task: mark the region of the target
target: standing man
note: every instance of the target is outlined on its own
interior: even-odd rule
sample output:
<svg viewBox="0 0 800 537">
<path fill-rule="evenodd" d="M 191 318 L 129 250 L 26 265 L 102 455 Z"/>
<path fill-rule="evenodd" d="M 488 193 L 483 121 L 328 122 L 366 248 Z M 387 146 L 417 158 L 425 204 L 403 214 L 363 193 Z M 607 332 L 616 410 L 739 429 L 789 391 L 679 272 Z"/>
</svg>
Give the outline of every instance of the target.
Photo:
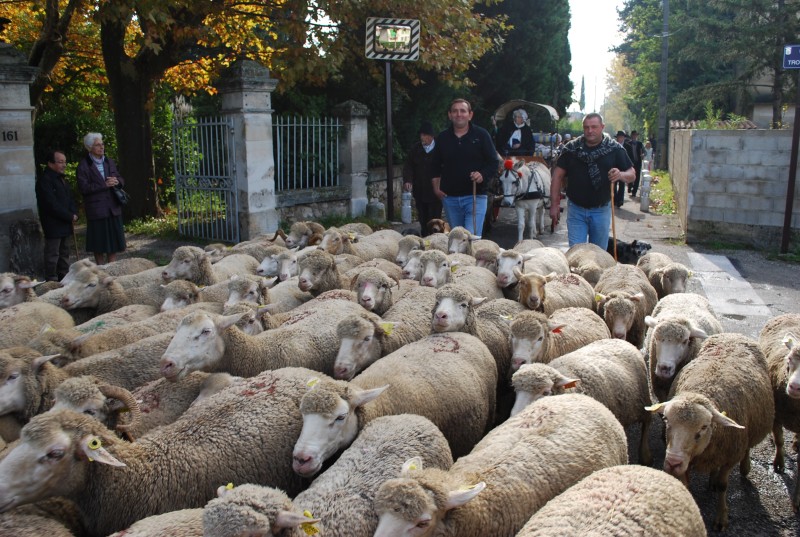
<svg viewBox="0 0 800 537">
<path fill-rule="evenodd" d="M 50 281 L 60 281 L 67 273 L 69 269 L 69 244 L 68 240 L 73 233 L 73 224 L 78 220 L 77 207 L 70 192 L 70 188 L 65 179 L 66 159 L 64 152 L 59 150 L 49 151 L 47 158 L 47 167 L 36 183 L 35 190 L 39 215 L 44 234 L 44 258 L 45 280 Z"/>
<path fill-rule="evenodd" d="M 621 182 L 617 182 L 614 186 L 614 197 L 613 201 L 616 208 L 621 208 L 624 202 L 625 188 L 625 184 Z M 624 130 L 619 130 L 616 134 L 616 140 L 619 145 L 622 146 L 625 151 L 628 155 L 630 160 L 631 156 L 627 136 Z"/>
<path fill-rule="evenodd" d="M 432 184 L 433 172 L 433 161 L 435 144 L 433 127 L 430 122 L 426 121 L 421 124 L 419 131 L 419 142 L 415 143 L 408 155 L 403 169 L 404 190 L 413 193 L 422 237 L 428 235 L 427 224 L 433 218 L 440 219 L 442 212 L 442 202 L 434 193 Z"/>
<path fill-rule="evenodd" d="M 462 226 L 475 235 L 481 236 L 487 205 L 486 184 L 497 172 L 499 165 L 499 159 L 490 135 L 485 129 L 472 124 L 473 113 L 470 103 L 463 98 L 453 100 L 447 113 L 452 125 L 437 136 L 433 167 L 434 176 L 432 180 L 433 190 L 442 203 L 451 227 Z M 473 203 L 473 188 L 476 188 L 476 197 Z M 473 227 L 473 211 L 476 223 Z"/>
<path fill-rule="evenodd" d="M 638 131 L 634 130 L 632 132 L 626 148 L 633 164 L 635 171 L 636 177 L 633 183 L 628 185 L 628 192 L 631 198 L 636 197 L 640 183 L 640 179 L 644 156 L 645 152 L 643 143 L 638 140 Z"/>
<path fill-rule="evenodd" d="M 568 179 L 566 193 L 569 201 L 567 219 L 569 246 L 588 241 L 606 250 L 608 246 L 608 238 L 611 219 L 611 184 L 619 182 L 630 183 L 635 179 L 635 172 L 625 149 L 603 132 L 605 126 L 601 115 L 597 113 L 589 113 L 583 120 L 583 135 L 566 144 L 557 162 L 553 173 L 551 185 L 551 202 L 550 215 L 554 222 L 558 222 L 560 211 L 560 194 L 564 178 Z"/>
</svg>

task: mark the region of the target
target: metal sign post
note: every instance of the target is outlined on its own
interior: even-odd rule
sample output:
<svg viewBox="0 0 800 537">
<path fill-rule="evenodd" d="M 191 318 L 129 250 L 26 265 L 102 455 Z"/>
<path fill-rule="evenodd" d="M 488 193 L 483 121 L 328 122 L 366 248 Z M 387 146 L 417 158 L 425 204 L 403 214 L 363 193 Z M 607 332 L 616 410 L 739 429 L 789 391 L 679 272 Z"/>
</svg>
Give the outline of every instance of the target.
<svg viewBox="0 0 800 537">
<path fill-rule="evenodd" d="M 385 64 L 386 108 L 386 152 L 387 174 L 387 220 L 394 221 L 393 166 L 393 151 L 391 79 L 391 61 L 416 61 L 419 56 L 420 24 L 419 20 L 411 19 L 399 19 L 371 17 L 367 19 L 366 28 L 365 55 L 369 59 L 383 60 Z"/>
<path fill-rule="evenodd" d="M 796 105 L 795 110 L 792 141 L 790 159 L 789 178 L 787 188 L 786 202 L 782 237 L 780 253 L 784 254 L 788 253 L 789 242 L 791 233 L 791 223 L 793 208 L 793 202 L 797 170 L 798 148 L 798 144 L 800 140 L 800 71 L 798 71 Z M 800 45 L 784 45 L 783 69 L 800 69 Z"/>
</svg>

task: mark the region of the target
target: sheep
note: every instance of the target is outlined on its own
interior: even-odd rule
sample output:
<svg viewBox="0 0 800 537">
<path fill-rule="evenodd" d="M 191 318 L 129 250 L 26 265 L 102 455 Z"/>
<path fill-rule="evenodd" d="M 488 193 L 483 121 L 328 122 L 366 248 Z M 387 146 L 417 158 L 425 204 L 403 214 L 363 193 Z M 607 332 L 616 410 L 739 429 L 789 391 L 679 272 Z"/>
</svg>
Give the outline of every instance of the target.
<svg viewBox="0 0 800 537">
<path fill-rule="evenodd" d="M 567 275 L 551 273 L 545 276 L 534 273 L 524 274 L 515 266 L 513 272 L 518 282 L 518 295 L 517 300 L 527 308 L 536 311 L 542 311 L 548 316 L 558 309 L 569 307 L 582 307 L 594 311 L 594 290 L 589 282 L 577 274 L 571 274 Z"/>
<path fill-rule="evenodd" d="M 682 369 L 675 379 L 669 393 L 669 400 L 647 408 L 661 414 L 667 423 L 666 432 L 667 449 L 663 467 L 666 472 L 678 478 L 686 485 L 689 478 L 689 466 L 695 472 L 710 473 L 709 486 L 719 493 L 713 528 L 719 531 L 727 529 L 729 521 L 726 493 L 730 471 L 738 463 L 741 476 L 746 478 L 751 467 L 749 453 L 772 429 L 775 413 L 772 387 L 765 358 L 756 342 L 740 334 L 722 333 L 707 338 L 695 359 Z"/>
<path fill-rule="evenodd" d="M 531 250 L 545 247 L 544 243 L 537 239 L 523 239 L 515 244 L 511 249 L 515 251 L 521 253 L 527 253 Z"/>
<path fill-rule="evenodd" d="M 422 273 L 422 268 L 421 259 L 424 252 L 420 250 L 410 251 L 405 262 L 402 266 L 402 278 L 411 280 L 420 281 Z"/>
<path fill-rule="evenodd" d="M 428 236 L 435 234 L 448 234 L 451 230 L 449 223 L 442 219 L 435 218 L 429 220 L 426 224 L 426 228 Z"/>
<path fill-rule="evenodd" d="M 616 262 L 611 254 L 605 250 L 592 243 L 578 243 L 569 248 L 565 254 L 571 271 L 573 273 L 581 276 L 585 279 L 594 287 L 602 274 L 606 269 L 615 266 Z"/>
<path fill-rule="evenodd" d="M 131 432 L 136 429 L 140 422 L 141 414 L 139 407 L 132 393 L 124 388 L 99 382 L 96 378 L 88 375 L 69 378 L 57 386 L 54 392 L 54 403 L 50 411 L 55 411 L 66 408 L 93 417 L 108 427 L 132 438 L 137 436 Z M 122 421 L 122 413 L 130 414 L 127 420 Z"/>
<path fill-rule="evenodd" d="M 284 281 L 298 274 L 298 267 L 300 259 L 312 251 L 316 251 L 317 250 L 316 246 L 310 246 L 302 250 L 287 250 L 277 254 L 274 258 L 278 265 L 278 281 Z"/>
<path fill-rule="evenodd" d="M 55 329 L 70 328 L 75 326 L 74 320 L 67 311 L 57 306 L 43 302 L 25 302 L 6 308 L 0 309 L 0 326 L 4 327 L 0 333 L 0 349 L 21 345 L 25 345 L 39 334 L 43 327 L 48 326 Z"/>
<path fill-rule="evenodd" d="M 274 241 L 280 236 L 283 240 L 287 248 L 304 247 L 314 244 L 319 244 L 326 229 L 321 224 L 311 221 L 303 221 L 292 223 L 288 236 L 279 228 L 271 240 Z"/>
<path fill-rule="evenodd" d="M 399 280 L 403 278 L 402 269 L 394 263 L 381 258 L 377 258 L 372 260 L 361 262 L 356 266 L 346 270 L 342 270 L 342 268 L 337 262 L 337 267 L 339 271 L 351 284 L 364 269 L 376 268 L 382 271 L 387 275 L 394 280 Z"/>
<path fill-rule="evenodd" d="M 274 277 L 279 275 L 279 265 L 277 257 L 283 252 L 288 251 L 287 247 L 274 245 L 266 249 L 259 265 L 256 269 L 255 274 L 266 277 Z"/>
<path fill-rule="evenodd" d="M 402 267 L 408 259 L 409 253 L 413 251 L 423 251 L 426 249 L 424 240 L 420 237 L 413 235 L 408 235 L 401 238 L 398 242 L 398 251 L 395 260 L 396 264 Z"/>
<path fill-rule="evenodd" d="M 568 388 L 570 392 L 586 394 L 602 403 L 611 411 L 625 428 L 636 423 L 641 424 L 638 453 L 638 462 L 649 467 L 653 461 L 648 442 L 651 414 L 644 408 L 651 404 L 646 365 L 641 353 L 630 344 L 622 340 L 604 339 L 589 344 L 555 359 L 548 364 L 535 363 L 523 365 L 511 378 L 516 392 L 516 402 L 510 414 L 514 415 L 544 395 L 564 393 Z"/>
<path fill-rule="evenodd" d="M 379 521 L 375 536 L 410 535 L 413 527 L 417 537 L 442 536 L 476 537 L 513 535 L 522 528 L 531 515 L 553 498 L 594 471 L 627 463 L 627 449 L 623 427 L 602 404 L 582 394 L 567 394 L 538 401 L 490 432 L 469 454 L 459 458 L 448 472 L 425 468 L 417 461 L 409 461 L 404 465 L 400 478 L 389 480 L 380 486 L 374 502 Z"/>
<path fill-rule="evenodd" d="M 500 247 L 495 243 L 487 241 L 480 246 L 473 249 L 473 253 L 475 260 L 475 265 L 481 267 L 485 268 L 496 274 L 497 270 L 497 258 L 500 252 Z"/>
<path fill-rule="evenodd" d="M 472 242 L 480 239 L 480 237 L 471 233 L 465 228 L 461 226 L 457 226 L 448 233 L 448 253 L 465 253 L 471 255 L 473 251 Z"/>
<path fill-rule="evenodd" d="M 516 537 L 553 537 L 567 535 L 657 535 L 661 537 L 706 537 L 706 529 L 699 509 L 690 492 L 675 479 L 655 469 L 622 465 L 602 469 L 585 478 L 554 498 L 532 516 Z M 668 508 L 664 503 L 667 498 L 669 502 Z"/>
<path fill-rule="evenodd" d="M 129 527 L 113 534 L 108 537 L 203 537 L 203 509 L 198 507 L 193 509 L 184 509 L 147 517 L 136 522 Z M 222 533 L 214 535 L 221 536 Z M 281 493 L 285 498 L 285 493 Z"/>
<path fill-rule="evenodd" d="M 424 237 L 425 249 L 428 250 L 436 250 L 444 252 L 445 254 L 449 253 L 448 243 L 449 245 L 449 225 L 447 232 L 432 232 L 426 237 Z"/>
<path fill-rule="evenodd" d="M 658 301 L 651 315 L 644 318 L 647 329 L 644 345 L 644 353 L 649 365 L 651 385 L 656 400 L 665 401 L 675 375 L 688 363 L 695 358 L 703 342 L 708 336 L 723 332 L 722 326 L 716 318 L 708 300 L 700 295 L 688 293 L 667 296 Z"/>
<path fill-rule="evenodd" d="M 391 278 L 382 270 L 375 268 L 367 268 L 358 274 L 352 281 L 351 286 L 351 290 L 355 290 L 357 294 L 357 302 L 363 306 L 367 311 L 372 311 L 378 315 L 382 315 L 393 305 L 394 299 L 392 291 L 394 287 L 399 286 L 399 282 L 397 278 Z"/>
<path fill-rule="evenodd" d="M 262 237 L 247 241 L 240 242 L 229 247 L 219 243 L 205 246 L 204 250 L 217 256 L 212 255 L 212 263 L 219 261 L 224 257 L 234 254 L 245 254 L 249 255 L 257 260 L 262 260 L 267 256 L 275 252 L 277 247 L 281 251 L 286 248 L 282 240 L 275 242 L 269 240 Z"/>
<path fill-rule="evenodd" d="M 352 233 L 361 236 L 367 236 L 373 234 L 374 230 L 366 223 L 355 222 L 351 222 L 343 225 L 338 228 L 345 233 Z"/>
<path fill-rule="evenodd" d="M 337 228 L 331 226 L 324 234 L 319 248 L 333 255 L 345 253 L 354 254 L 366 261 L 379 257 L 394 262 L 397 255 L 399 241 L 403 236 L 396 231 L 389 229 L 380 230 L 364 237 L 359 237 L 357 242 L 355 242 L 356 235 L 343 232 Z"/>
<path fill-rule="evenodd" d="M 209 312 L 194 311 L 183 318 L 161 360 L 162 375 L 170 380 L 179 380 L 192 371 L 225 372 L 244 377 L 254 376 L 263 370 L 289 366 L 306 367 L 331 375 L 338 347 L 336 328 L 340 319 L 364 309 L 350 299 L 334 298 L 330 299 L 317 299 L 294 310 L 291 316 L 279 327 L 255 336 L 248 336 L 233 326 L 243 314 L 223 316 Z"/>
<path fill-rule="evenodd" d="M 691 276 L 691 272 L 684 264 L 672 261 L 670 257 L 664 254 L 654 252 L 650 252 L 639 258 L 636 264 L 645 274 L 656 291 L 659 298 L 675 293 L 683 293 L 687 292 L 687 281 Z"/>
<path fill-rule="evenodd" d="M 658 300 L 656 292 L 642 271 L 633 265 L 618 264 L 605 271 L 595 287 L 597 304 L 597 312 L 605 321 L 610 330 L 613 337 L 625 339 L 638 348 L 642 348 L 646 327 L 644 321 L 645 317 L 651 314 Z"/>
<path fill-rule="evenodd" d="M 225 316 L 244 313 L 236 324 L 245 334 L 255 336 L 263 332 L 266 328 L 262 315 L 259 311 L 261 305 L 250 302 L 238 302 L 233 304 L 224 306 L 221 314 Z"/>
<path fill-rule="evenodd" d="M 451 264 L 444 253 L 436 250 L 423 252 L 420 258 L 422 269 L 420 279 L 420 285 L 438 288 L 449 283 L 457 283 L 470 290 L 475 297 L 503 298 L 502 292 L 495 283 L 495 278 L 493 273 L 487 269 L 475 266 L 458 267 Z"/>
<path fill-rule="evenodd" d="M 193 406 L 176 422 L 153 431 L 133 443 L 123 442 L 95 419 L 66 409 L 35 416 L 23 429 L 21 443 L 0 462 L 0 512 L 54 495 L 63 496 L 76 502 L 90 536 L 103 536 L 120 530 L 145 517 L 175 510 L 202 506 L 211 498 L 220 482 L 256 482 L 285 489 L 288 494 L 297 494 L 302 488 L 302 480 L 287 468 L 293 444 L 302 426 L 298 407 L 300 398 L 307 390 L 306 381 L 313 372 L 298 368 L 286 369 L 265 372 L 241 386 L 231 387 L 200 405 Z M 131 491 L 148 491 L 131 501 Z M 43 457 L 50 463 L 44 467 L 40 464 Z"/>
<path fill-rule="evenodd" d="M 349 279 L 340 274 L 333 255 L 323 250 L 315 250 L 300 260 L 298 270 L 298 281 L 297 285 L 300 290 L 309 293 L 313 296 L 317 296 L 322 293 L 330 290 L 348 288 L 350 283 Z"/>
<path fill-rule="evenodd" d="M 797 344 L 796 334 L 800 334 L 800 315 L 792 313 L 778 316 L 769 320 L 759 334 L 759 345 L 766 358 L 775 401 L 775 418 L 772 433 L 776 449 L 772 467 L 779 473 L 785 472 L 785 452 L 783 434 L 783 427 L 796 433 L 800 432 L 800 384 L 797 371 L 800 364 L 800 348 Z M 800 508 L 800 480 L 796 480 L 792 496 L 792 506 L 795 512 Z"/>
<path fill-rule="evenodd" d="M 448 442 L 454 457 L 467 453 L 491 427 L 494 419 L 497 373 L 490 350 L 473 336 L 466 334 L 444 334 L 431 336 L 409 344 L 377 361 L 350 382 L 330 379 L 319 379 L 301 400 L 300 409 L 303 416 L 303 427 L 293 452 L 293 470 L 304 477 L 314 476 L 329 457 L 350 444 L 367 423 L 380 416 L 408 413 L 424 416 L 438 426 Z"/>
<path fill-rule="evenodd" d="M 138 304 L 160 307 L 166 298 L 166 294 L 162 284 L 152 283 L 140 287 L 124 288 L 112 277 L 101 271 L 94 271 L 84 270 L 75 275 L 75 279 L 67 286 L 61 301 L 61 305 L 65 310 L 86 309 L 92 311 L 92 317 L 113 311 L 127 305 Z"/>
<path fill-rule="evenodd" d="M 164 267 L 161 274 L 162 280 L 166 283 L 176 279 L 185 279 L 201 286 L 211 285 L 231 278 L 234 274 L 239 275 L 253 275 L 258 267 L 259 262 L 251 256 L 244 254 L 236 254 L 225 257 L 218 262 L 212 265 L 209 259 L 209 254 L 198 247 L 192 246 L 181 246 L 175 249 L 172 259 L 168 265 Z"/>
<path fill-rule="evenodd" d="M 501 250 L 497 263 L 496 285 L 503 289 L 505 298 L 517 299 L 516 290 L 517 280 L 512 269 L 516 268 L 525 273 L 535 273 L 544 275 L 552 273 L 570 275 L 568 263 L 564 253 L 554 247 L 545 247 L 536 249 L 527 253 L 521 253 L 511 250 Z"/>
<path fill-rule="evenodd" d="M 27 276 L 10 273 L 2 273 L 0 276 L 0 309 L 9 307 L 20 303 L 34 301 L 37 297 L 34 289 L 40 282 L 33 281 Z"/>
<path fill-rule="evenodd" d="M 80 523 L 77 507 L 72 502 L 59 498 L 52 498 L 35 504 L 21 506 L 5 513 L 0 514 L 0 535 L 7 537 L 72 537 L 83 534 L 83 529 Z"/>
<path fill-rule="evenodd" d="M 291 311 L 314 298 L 312 294 L 299 288 L 299 277 L 293 277 L 285 281 L 281 282 L 267 290 L 267 303 L 265 307 L 266 311 L 272 314 L 282 313 Z M 258 284 L 259 289 L 263 288 L 266 284 Z M 250 283 L 251 290 L 257 285 Z"/>
<path fill-rule="evenodd" d="M 87 258 L 78 260 L 71 264 L 69 270 L 60 283 L 64 286 L 68 285 L 73 279 L 78 272 L 86 268 L 97 268 L 102 271 L 111 276 L 116 277 L 135 274 L 157 267 L 156 263 L 148 259 L 139 257 L 133 257 L 129 258 L 125 258 L 102 265 L 98 265 L 93 261 Z"/>
<path fill-rule="evenodd" d="M 125 289 L 140 287 L 152 284 L 165 283 L 162 278 L 163 266 L 157 266 L 134 274 L 129 274 L 116 277 L 116 281 Z"/>
<path fill-rule="evenodd" d="M 510 325 L 512 354 L 511 369 L 515 371 L 524 364 L 528 364 L 536 362 L 548 364 L 555 358 L 578 349 L 595 341 L 610 338 L 610 333 L 603 320 L 590 310 L 583 308 L 563 308 L 548 316 L 542 313 L 527 310 L 515 315 Z"/>
<path fill-rule="evenodd" d="M 423 338 L 430 333 L 429 324 L 437 290 L 430 287 L 419 286 L 407 293 L 385 312 L 382 318 L 366 312 L 349 316 L 341 320 L 337 328 L 337 335 L 340 341 L 339 349 L 334 366 L 334 378 L 348 380 L 379 358 L 395 351 L 404 345 Z"/>
</svg>

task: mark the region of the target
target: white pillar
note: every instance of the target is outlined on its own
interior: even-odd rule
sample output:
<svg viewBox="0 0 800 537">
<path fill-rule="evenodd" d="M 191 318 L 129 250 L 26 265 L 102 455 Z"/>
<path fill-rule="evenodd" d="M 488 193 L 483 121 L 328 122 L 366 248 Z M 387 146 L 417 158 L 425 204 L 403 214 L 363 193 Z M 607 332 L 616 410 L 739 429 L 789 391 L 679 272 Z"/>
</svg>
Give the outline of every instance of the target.
<svg viewBox="0 0 800 537">
<path fill-rule="evenodd" d="M 365 214 L 368 202 L 367 196 L 368 162 L 368 124 L 369 108 L 364 104 L 349 100 L 334 107 L 333 113 L 339 117 L 343 125 L 343 134 L 339 142 L 340 186 L 350 187 L 351 199 L 350 213 L 352 217 L 360 216 Z"/>
</svg>

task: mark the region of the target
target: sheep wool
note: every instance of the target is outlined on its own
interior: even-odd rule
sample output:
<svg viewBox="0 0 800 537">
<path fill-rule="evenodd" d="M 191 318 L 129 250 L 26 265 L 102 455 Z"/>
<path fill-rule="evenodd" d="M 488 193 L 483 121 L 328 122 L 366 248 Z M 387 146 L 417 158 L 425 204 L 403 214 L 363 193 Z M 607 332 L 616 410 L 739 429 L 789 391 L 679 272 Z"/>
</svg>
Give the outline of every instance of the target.
<svg viewBox="0 0 800 537">
<path fill-rule="evenodd" d="M 585 478 L 554 498 L 532 516 L 516 537 L 558 537 L 566 535 L 657 535 L 661 537 L 705 537 L 707 533 L 700 511 L 690 493 L 680 482 L 660 471 L 651 468 L 623 465 L 602 469 Z M 664 500 L 669 498 L 669 508 L 665 507 Z"/>
<path fill-rule="evenodd" d="M 655 252 L 650 252 L 639 258 L 636 264 L 645 274 L 656 291 L 659 298 L 675 293 L 686 293 L 688 287 L 687 283 L 691 275 L 691 271 L 682 263 L 674 262 L 667 255 Z"/>
<path fill-rule="evenodd" d="M 644 319 L 653 311 L 658 299 L 656 292 L 642 271 L 636 267 L 624 264 L 618 264 L 604 271 L 595 287 L 597 304 L 597 312 L 605 321 L 613 337 L 625 339 L 638 348 L 642 348 L 646 327 Z"/>
<path fill-rule="evenodd" d="M 75 326 L 74 320 L 67 311 L 62 308 L 43 302 L 25 302 L 6 308 L 0 309 L 0 324 L 3 328 L 0 332 L 0 348 L 4 348 L 25 345 L 32 340 L 47 326 L 56 329 L 71 328 Z"/>
<path fill-rule="evenodd" d="M 594 287 L 605 270 L 616 265 L 614 257 L 605 250 L 592 243 L 578 243 L 569 248 L 565 254 L 571 271 L 573 273 L 581 276 Z"/>
<path fill-rule="evenodd" d="M 494 429 L 468 454 L 458 459 L 449 471 L 405 467 L 400 478 L 388 480 L 379 488 L 375 501 L 375 510 L 380 520 L 375 537 L 385 537 L 402 533 L 426 520 L 430 521 L 427 528 L 419 533 L 419 537 L 484 537 L 488 535 L 513 535 L 521 529 L 530 517 L 550 500 L 585 477 L 599 469 L 627 463 L 627 450 L 624 432 L 618 420 L 600 403 L 580 393 L 541 399 Z"/>
</svg>

